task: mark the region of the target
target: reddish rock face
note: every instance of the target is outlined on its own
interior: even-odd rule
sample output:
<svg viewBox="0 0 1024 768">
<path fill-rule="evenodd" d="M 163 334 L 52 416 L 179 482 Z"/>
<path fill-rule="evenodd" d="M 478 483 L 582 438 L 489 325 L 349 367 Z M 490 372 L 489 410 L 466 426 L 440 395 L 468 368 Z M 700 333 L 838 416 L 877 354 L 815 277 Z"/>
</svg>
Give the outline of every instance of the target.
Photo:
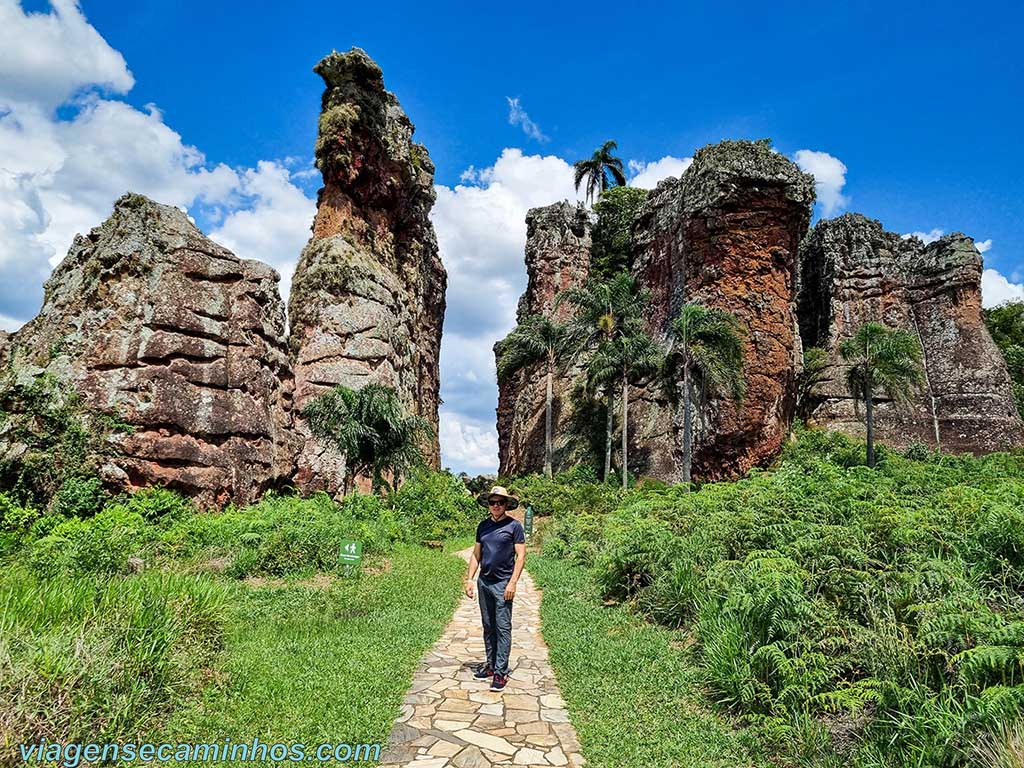
<svg viewBox="0 0 1024 768">
<path fill-rule="evenodd" d="M 85 405 L 134 426 L 134 433 L 112 435 L 106 479 L 127 489 L 161 484 L 197 498 L 200 504 L 250 503 L 265 489 L 289 478 L 294 448 L 289 435 L 290 377 L 284 337 L 284 309 L 277 292 L 278 273 L 260 262 L 241 260 L 201 234 L 181 210 L 130 194 L 119 199 L 110 218 L 86 236 L 77 236 L 68 254 L 47 282 L 41 313 L 13 336 L 8 376 L 26 380 L 46 371 L 80 393 Z M 0 457 L 17 448 L 0 435 Z"/>
<path fill-rule="evenodd" d="M 911 332 L 921 342 L 927 383 L 907 407 L 898 409 L 889 401 L 878 402 L 875 412 L 876 437 L 883 443 L 902 449 L 917 441 L 952 452 L 984 453 L 1024 444 L 1024 428 L 1014 405 L 1011 382 L 1003 358 L 985 328 L 981 311 L 982 258 L 969 237 L 956 233 L 929 244 L 884 231 L 880 223 L 855 213 L 818 223 L 801 248 L 802 280 L 799 301 L 801 334 L 805 345 L 826 349 L 830 364 L 826 380 L 817 388 L 820 401 L 811 421 L 861 438 L 864 434 L 864 425 L 845 386 L 845 367 L 837 352 L 839 344 L 865 322 L 874 321 Z"/>
<path fill-rule="evenodd" d="M 699 149 L 690 168 L 679 178 L 659 185 L 634 223 L 640 250 L 634 263 L 634 274 L 654 294 L 650 331 L 662 336 L 684 302 L 695 301 L 734 313 L 746 331 L 743 371 L 748 394 L 742 404 L 707 397 L 695 423 L 693 475 L 707 480 L 739 475 L 776 457 L 789 433 L 795 401 L 795 383 L 801 352 L 794 305 L 798 245 L 808 225 L 814 198 L 813 180 L 782 155 L 760 142 L 729 141 Z M 631 469 L 668 481 L 679 480 L 682 455 L 682 414 L 667 407 L 652 391 L 638 390 L 631 402 Z"/>
<path fill-rule="evenodd" d="M 345 473 L 342 457 L 313 437 L 298 413 L 313 399 L 339 383 L 356 389 L 374 381 L 395 388 L 409 412 L 426 418 L 437 434 L 439 395 L 439 350 L 445 303 L 446 274 L 438 254 L 435 233 L 427 216 L 434 202 L 433 165 L 424 147 L 411 141 L 414 128 L 393 94 L 384 89 L 381 70 L 362 50 L 354 49 L 344 54 L 332 53 L 314 68 L 325 82 L 315 159 L 324 177 L 311 237 L 298 262 L 289 300 L 290 341 L 295 379 L 296 428 L 303 440 L 294 481 L 304 491 L 338 491 Z M 431 465 L 439 467 L 439 446 L 436 437 L 424 448 Z"/>
<path fill-rule="evenodd" d="M 585 209 L 564 201 L 550 206 L 532 209 L 527 213 L 527 242 L 525 252 L 528 280 L 527 289 L 520 299 L 517 314 L 518 323 L 533 314 L 540 314 L 560 322 L 566 321 L 571 309 L 565 303 L 556 310 L 554 304 L 558 294 L 570 287 L 583 285 L 588 277 L 591 243 L 591 222 Z M 542 471 L 544 465 L 546 392 L 546 371 L 541 363 L 517 372 L 499 383 L 497 418 L 499 441 L 499 475 L 516 475 Z M 573 463 L 577 453 L 577 446 L 567 424 L 572 414 L 571 386 L 579 371 L 574 369 L 559 373 L 553 384 L 553 430 L 555 437 L 553 463 L 556 471 Z M 495 345 L 496 358 L 500 354 L 501 341 Z"/>
</svg>

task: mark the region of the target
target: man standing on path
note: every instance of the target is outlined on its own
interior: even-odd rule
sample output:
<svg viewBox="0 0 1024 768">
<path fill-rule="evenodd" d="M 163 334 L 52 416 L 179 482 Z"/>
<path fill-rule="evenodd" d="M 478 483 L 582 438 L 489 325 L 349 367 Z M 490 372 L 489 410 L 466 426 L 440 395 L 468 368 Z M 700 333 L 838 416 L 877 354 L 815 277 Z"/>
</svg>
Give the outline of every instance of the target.
<svg viewBox="0 0 1024 768">
<path fill-rule="evenodd" d="M 494 485 L 489 493 L 481 493 L 477 498 L 477 503 L 488 508 L 490 515 L 479 523 L 476 533 L 476 543 L 469 562 L 469 571 L 465 587 L 465 594 L 472 599 L 474 591 L 474 578 L 479 564 L 479 598 L 487 660 L 473 675 L 478 679 L 492 678 L 490 690 L 499 692 L 506 686 L 508 675 L 508 665 L 511 648 L 511 614 L 517 583 L 525 564 L 525 534 L 522 523 L 505 513 L 518 506 L 518 499 L 508 494 L 504 487 Z"/>
</svg>

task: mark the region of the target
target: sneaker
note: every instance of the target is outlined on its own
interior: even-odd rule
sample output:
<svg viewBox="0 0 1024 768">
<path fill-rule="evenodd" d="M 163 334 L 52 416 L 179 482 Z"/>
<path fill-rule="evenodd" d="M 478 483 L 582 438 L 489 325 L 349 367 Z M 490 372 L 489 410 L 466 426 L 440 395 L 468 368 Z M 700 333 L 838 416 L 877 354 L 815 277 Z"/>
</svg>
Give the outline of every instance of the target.
<svg viewBox="0 0 1024 768">
<path fill-rule="evenodd" d="M 490 688 L 491 691 L 501 691 L 506 686 L 508 679 L 507 675 L 503 675 L 499 673 L 494 673 Z"/>
<path fill-rule="evenodd" d="M 481 664 L 474 673 L 474 677 L 478 679 L 485 679 L 494 675 L 493 671 L 489 664 Z"/>
</svg>

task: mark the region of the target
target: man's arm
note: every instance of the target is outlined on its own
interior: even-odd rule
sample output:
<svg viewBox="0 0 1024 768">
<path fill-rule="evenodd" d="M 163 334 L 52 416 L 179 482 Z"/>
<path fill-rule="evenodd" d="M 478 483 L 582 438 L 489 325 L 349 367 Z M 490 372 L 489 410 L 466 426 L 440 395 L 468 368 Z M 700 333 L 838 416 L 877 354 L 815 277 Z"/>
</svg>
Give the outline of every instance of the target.
<svg viewBox="0 0 1024 768">
<path fill-rule="evenodd" d="M 505 600 L 511 600 L 514 598 L 517 583 L 525 564 L 525 559 L 526 553 L 525 542 L 521 543 L 517 542 L 514 545 L 515 554 L 516 558 L 512 574 L 506 587 L 504 594 Z"/>
<path fill-rule="evenodd" d="M 471 598 L 474 596 L 475 576 L 481 556 L 481 544 L 476 542 L 469 561 L 469 570 L 465 585 L 465 592 L 467 596 Z"/>
</svg>

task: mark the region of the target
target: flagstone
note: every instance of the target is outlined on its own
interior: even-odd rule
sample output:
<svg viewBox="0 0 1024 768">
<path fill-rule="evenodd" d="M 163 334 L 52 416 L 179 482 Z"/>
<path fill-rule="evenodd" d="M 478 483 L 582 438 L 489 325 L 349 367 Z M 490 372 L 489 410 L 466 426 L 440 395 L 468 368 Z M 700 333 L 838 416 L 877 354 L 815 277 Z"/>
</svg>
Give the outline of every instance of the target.
<svg viewBox="0 0 1024 768">
<path fill-rule="evenodd" d="M 484 755 L 478 746 L 470 745 L 461 750 L 451 762 L 457 768 L 490 768 L 491 762 Z"/>
<path fill-rule="evenodd" d="M 528 572 L 523 572 L 517 593 L 509 680 L 503 692 L 490 692 L 490 679 L 476 679 L 473 674 L 485 655 L 477 600 L 463 597 L 442 637 L 424 655 L 396 719 L 381 768 L 515 768 L 549 766 L 579 768 L 585 762 L 548 659 L 547 648 L 539 632 L 540 595 Z M 459 553 L 468 560 L 470 549 Z"/>
<path fill-rule="evenodd" d="M 536 721 L 541 718 L 538 712 L 530 710 L 512 709 L 506 708 L 504 718 L 507 723 L 523 723 Z"/>
<path fill-rule="evenodd" d="M 476 713 L 481 705 L 479 703 L 457 698 L 449 698 L 443 700 L 438 707 L 438 712 L 450 711 L 466 713 Z"/>
<path fill-rule="evenodd" d="M 525 742 L 540 746 L 549 747 L 559 744 L 559 742 L 557 737 L 549 733 L 542 734 L 531 734 L 525 736 Z"/>
<path fill-rule="evenodd" d="M 515 726 L 518 733 L 526 735 L 535 734 L 543 734 L 550 733 L 551 729 L 549 725 L 543 721 L 535 720 L 535 721 L 519 723 Z"/>
<path fill-rule="evenodd" d="M 568 717 L 567 712 L 563 709 L 542 709 L 540 712 L 541 719 L 547 722 L 558 722 L 563 723 L 568 722 Z"/>
<path fill-rule="evenodd" d="M 429 754 L 437 756 L 452 757 L 464 749 L 459 745 L 441 740 L 438 740 L 427 750 Z"/>
<path fill-rule="evenodd" d="M 505 739 L 491 734 L 480 731 L 465 730 L 456 731 L 455 735 L 465 740 L 482 748 L 486 748 L 495 752 L 511 755 L 516 752 L 516 748 Z"/>
<path fill-rule="evenodd" d="M 507 708 L 514 709 L 538 709 L 539 705 L 538 697 L 520 694 L 508 694 L 503 697 L 503 702 Z"/>
<path fill-rule="evenodd" d="M 536 749 L 524 747 L 517 752 L 513 759 L 513 763 L 517 765 L 547 765 L 548 763 L 545 757 L 545 753 Z"/>
</svg>

